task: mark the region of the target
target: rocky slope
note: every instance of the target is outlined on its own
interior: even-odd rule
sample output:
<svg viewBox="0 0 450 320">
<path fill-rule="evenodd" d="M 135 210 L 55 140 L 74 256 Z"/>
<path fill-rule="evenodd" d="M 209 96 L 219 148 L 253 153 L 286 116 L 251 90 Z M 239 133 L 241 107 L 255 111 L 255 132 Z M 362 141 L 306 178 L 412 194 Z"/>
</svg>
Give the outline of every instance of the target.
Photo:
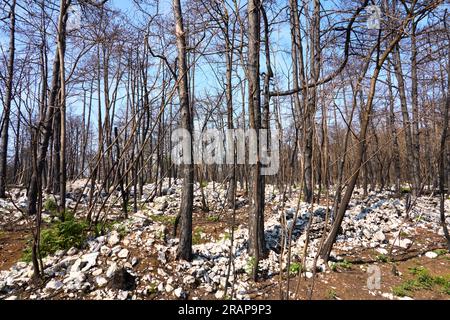
<svg viewBox="0 0 450 320">
<path fill-rule="evenodd" d="M 181 188 L 179 181 L 171 188 L 164 188 L 165 196 L 155 198 L 153 203 L 145 203 L 152 193 L 153 185 L 146 185 L 138 213 L 131 213 L 127 219 L 115 224 L 113 229 L 103 236 L 89 239 L 84 248 L 58 252 L 43 259 L 46 281 L 40 286 L 30 285 L 33 271 L 31 263 L 17 262 L 11 269 L 0 272 L 0 299 L 211 299 L 226 299 L 224 290 L 227 278 L 234 289 L 234 299 L 248 299 L 265 296 L 252 283 L 249 275 L 253 263 L 246 251 L 248 231 L 245 222 L 248 205 L 244 197 L 238 197 L 237 221 L 241 221 L 234 233 L 234 245 L 231 249 L 231 230 L 228 224 L 230 213 L 223 210 L 226 190 L 217 185 L 209 184 L 204 191 L 208 205 L 213 210 L 213 215 L 198 211 L 195 216 L 206 216 L 207 223 L 195 230 L 194 260 L 190 262 L 179 262 L 174 259 L 179 239 L 171 237 L 170 222 L 178 210 Z M 394 254 L 413 248 L 426 250 L 427 244 L 414 241 L 419 233 L 425 231 L 442 236 L 439 222 L 438 199 L 434 197 L 420 197 L 410 213 L 410 219 L 406 219 L 405 199 L 397 199 L 389 192 L 372 192 L 365 198 L 357 191 L 349 207 L 333 252 L 332 260 L 339 261 L 345 253 L 371 248 L 381 255 L 388 255 L 390 248 Z M 286 256 L 279 256 L 290 227 L 294 225 L 292 236 L 292 262 L 301 262 L 306 239 L 306 229 L 311 216 L 311 226 L 309 248 L 306 260 L 306 277 L 312 277 L 313 262 L 325 222 L 326 208 L 322 205 L 311 207 L 301 202 L 299 208 L 298 219 L 294 221 L 299 198 L 294 197 L 282 205 L 280 196 L 272 186 L 268 186 L 266 196 L 267 205 L 265 224 L 265 234 L 269 255 L 260 264 L 260 271 L 266 283 L 277 283 L 279 271 L 286 269 Z M 25 225 L 30 222 L 17 208 L 26 208 L 26 196 L 22 190 L 12 190 L 12 200 L 0 200 L 0 225 Z M 73 207 L 80 196 L 82 205 L 87 203 L 89 191 L 82 192 L 83 180 L 73 184 L 68 190 L 68 206 Z M 201 208 L 201 191 L 197 185 L 194 204 Z M 317 272 L 330 272 L 319 258 Z M 119 203 L 113 205 L 116 214 L 107 215 L 112 220 L 117 219 L 119 207 Z M 44 212 L 44 220 L 49 221 L 56 218 Z M 447 213 L 450 208 L 450 200 L 445 203 Z M 426 254 L 434 259 L 433 251 Z M 115 194 L 109 202 L 114 202 Z"/>
</svg>

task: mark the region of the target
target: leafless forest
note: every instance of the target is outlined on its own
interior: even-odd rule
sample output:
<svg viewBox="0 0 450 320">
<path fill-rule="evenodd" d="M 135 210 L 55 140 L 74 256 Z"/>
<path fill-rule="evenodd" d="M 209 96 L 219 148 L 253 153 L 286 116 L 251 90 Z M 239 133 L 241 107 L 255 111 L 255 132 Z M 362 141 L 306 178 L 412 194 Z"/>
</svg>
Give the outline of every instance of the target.
<svg viewBox="0 0 450 320">
<path fill-rule="evenodd" d="M 134 299 L 245 300 L 370 299 L 449 299 L 450 295 L 450 141 L 449 137 L 450 79 L 450 6 L 443 0 L 25 0 L 0 1 L 0 98 L 1 102 L 0 177 L 0 299 Z"/>
</svg>

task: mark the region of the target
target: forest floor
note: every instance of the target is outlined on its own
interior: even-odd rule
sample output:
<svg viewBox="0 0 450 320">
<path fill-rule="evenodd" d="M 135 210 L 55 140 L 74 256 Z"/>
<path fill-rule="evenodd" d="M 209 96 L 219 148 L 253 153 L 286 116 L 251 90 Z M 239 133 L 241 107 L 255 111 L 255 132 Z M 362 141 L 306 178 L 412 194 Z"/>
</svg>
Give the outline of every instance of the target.
<svg viewBox="0 0 450 320">
<path fill-rule="evenodd" d="M 16 212 L 24 198 L 23 191 L 17 191 L 14 205 L 0 202 L 0 299 L 190 299 L 197 300 L 228 299 L 232 293 L 234 299 L 280 299 L 287 290 L 286 255 L 281 254 L 281 240 L 286 228 L 281 222 L 285 220 L 292 227 L 298 200 L 295 192 L 285 203 L 273 187 L 266 193 L 265 234 L 269 255 L 260 262 L 259 280 L 255 284 L 251 278 L 252 261 L 246 253 L 247 240 L 248 201 L 241 192 L 237 199 L 232 265 L 230 259 L 232 210 L 222 210 L 225 191 L 216 186 L 207 186 L 205 192 L 209 213 L 201 209 L 201 192 L 196 189 L 195 208 L 193 220 L 193 244 L 194 260 L 190 262 L 179 262 L 174 259 L 179 239 L 173 237 L 173 224 L 179 203 L 180 183 L 175 188 L 166 191 L 167 195 L 155 198 L 153 203 L 141 202 L 138 213 L 130 213 L 128 219 L 119 218 L 119 206 L 115 204 L 108 216 L 108 227 L 103 235 L 89 237 L 84 247 L 60 250 L 43 259 L 45 277 L 41 283 L 31 283 L 33 271 L 31 262 L 23 262 L 24 252 L 30 245 L 32 222 Z M 315 278 L 313 274 L 313 261 L 320 241 L 325 219 L 325 207 L 316 205 L 312 210 L 307 204 L 301 203 L 292 238 L 292 260 L 290 268 L 290 299 L 450 299 L 450 258 L 439 223 L 437 196 L 426 196 L 419 198 L 406 219 L 404 199 L 397 199 L 389 192 L 371 192 L 367 198 L 357 192 L 349 207 L 329 263 L 325 264 L 319 258 Z M 303 262 L 307 223 L 312 219 L 307 256 Z M 51 226 L 52 214 L 44 213 L 47 228 Z M 229 286 L 226 297 L 224 289 L 230 266 Z M 80 183 L 76 183 L 72 190 L 77 195 Z M 73 207 L 74 203 L 69 196 L 68 206 Z M 83 206 L 76 217 L 83 217 Z M 151 193 L 151 186 L 146 186 L 145 192 Z M 310 290 L 314 282 L 314 289 L 311 297 Z M 450 201 L 445 204 L 448 213 Z"/>
</svg>

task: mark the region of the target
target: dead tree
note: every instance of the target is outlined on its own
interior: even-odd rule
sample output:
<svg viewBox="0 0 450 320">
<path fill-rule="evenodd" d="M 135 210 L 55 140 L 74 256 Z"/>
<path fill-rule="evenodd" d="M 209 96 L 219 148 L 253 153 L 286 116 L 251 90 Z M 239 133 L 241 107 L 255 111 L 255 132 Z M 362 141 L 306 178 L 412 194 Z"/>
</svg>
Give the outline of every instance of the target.
<svg viewBox="0 0 450 320">
<path fill-rule="evenodd" d="M 10 5 L 10 10 L 9 14 L 10 18 L 10 28 L 9 51 L 9 57 L 7 69 L 6 90 L 5 96 L 3 117 L 0 132 L 1 136 L 0 165 L 0 198 L 6 198 L 7 174 L 8 143 L 11 107 L 12 102 L 14 70 L 15 54 L 16 6 L 16 0 L 13 0 Z"/>
<path fill-rule="evenodd" d="M 178 58 L 178 75 L 177 84 L 180 103 L 181 121 L 181 125 L 192 137 L 193 127 L 193 118 L 191 112 L 189 96 L 187 58 L 186 39 L 186 35 L 184 30 L 183 17 L 180 0 L 173 0 L 173 9 L 175 21 L 175 28 Z M 193 201 L 194 168 L 192 150 L 192 140 L 191 138 L 189 150 L 183 150 L 190 153 L 187 156 L 189 163 L 182 164 L 183 188 L 179 215 L 180 217 L 180 242 L 177 251 L 177 258 L 189 261 L 192 259 L 192 223 Z"/>
<path fill-rule="evenodd" d="M 260 81 L 260 24 L 261 16 L 260 12 L 261 2 L 258 0 L 250 0 L 248 4 L 248 55 L 247 74 L 249 86 L 248 99 L 249 118 L 250 128 L 255 130 L 257 135 L 256 140 L 256 149 L 257 159 L 255 164 L 250 164 L 251 178 L 251 209 L 249 215 L 249 242 L 248 246 L 249 254 L 254 258 L 253 269 L 253 274 L 254 280 L 256 280 L 259 260 L 263 258 L 266 252 L 264 234 L 264 184 L 261 173 L 261 160 L 259 157 L 261 144 L 259 133 L 262 127 L 261 104 Z"/>
</svg>

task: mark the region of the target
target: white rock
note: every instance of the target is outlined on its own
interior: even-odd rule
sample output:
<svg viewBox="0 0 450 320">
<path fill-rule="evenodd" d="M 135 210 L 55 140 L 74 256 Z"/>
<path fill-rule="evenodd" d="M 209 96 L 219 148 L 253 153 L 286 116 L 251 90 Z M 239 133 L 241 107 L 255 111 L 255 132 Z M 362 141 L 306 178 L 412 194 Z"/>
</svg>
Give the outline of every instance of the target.
<svg viewBox="0 0 450 320">
<path fill-rule="evenodd" d="M 193 276 L 187 275 L 189 276 L 185 276 L 183 279 L 183 283 L 187 285 L 189 285 L 195 283 L 195 278 Z"/>
<path fill-rule="evenodd" d="M 109 278 L 111 278 L 115 272 L 116 272 L 118 267 L 117 264 L 118 263 L 113 263 L 108 269 L 106 273 L 106 277 Z"/>
<path fill-rule="evenodd" d="M 62 288 L 65 285 L 62 283 L 63 282 L 53 279 L 49 282 L 48 282 L 45 288 L 48 291 L 56 291 Z"/>
<path fill-rule="evenodd" d="M 220 300 L 224 298 L 225 292 L 221 290 L 220 290 L 216 292 L 215 297 L 216 299 Z"/>
<path fill-rule="evenodd" d="M 165 291 L 168 293 L 172 292 L 174 289 L 170 284 L 167 284 L 165 288 Z"/>
<path fill-rule="evenodd" d="M 11 301 L 19 299 L 17 298 L 19 297 L 12 295 L 14 296 L 11 296 L 5 299 L 6 300 Z"/>
<path fill-rule="evenodd" d="M 123 259 L 128 257 L 129 253 L 128 249 L 123 249 L 118 253 L 118 257 Z"/>
<path fill-rule="evenodd" d="M 427 257 L 431 259 L 437 258 L 438 256 L 438 254 L 432 251 L 428 251 L 430 252 L 426 252 L 425 255 Z"/>
<path fill-rule="evenodd" d="M 373 239 L 376 241 L 381 242 L 385 241 L 386 238 L 383 232 L 381 230 L 377 232 L 373 235 Z"/>
<path fill-rule="evenodd" d="M 120 300 L 126 300 L 128 297 L 128 292 L 126 291 L 120 291 L 117 296 L 117 299 Z"/>
<path fill-rule="evenodd" d="M 64 283 L 69 283 L 67 282 L 74 281 L 80 283 L 80 284 L 85 281 L 86 277 L 86 276 L 83 272 L 77 271 L 73 272 L 71 272 L 65 280 L 64 278 Z"/>
<path fill-rule="evenodd" d="M 409 246 L 413 243 L 412 242 L 410 239 L 398 239 L 398 237 L 394 243 L 394 246 L 405 248 L 405 249 L 410 247 Z M 394 240 L 391 240 L 391 244 L 393 241 Z"/>
<path fill-rule="evenodd" d="M 90 269 L 92 267 L 96 265 L 96 261 L 99 254 L 98 252 L 96 252 L 92 253 L 86 254 L 82 256 L 81 261 L 87 263 L 81 271 L 86 271 Z"/>
<path fill-rule="evenodd" d="M 122 249 L 120 245 L 118 245 L 116 246 L 111 249 L 113 254 L 116 254 L 122 250 Z"/>
<path fill-rule="evenodd" d="M 67 252 L 67 255 L 72 256 L 76 254 L 77 254 L 78 250 L 75 248 L 74 247 L 70 248 Z"/>
<path fill-rule="evenodd" d="M 108 239 L 108 245 L 112 247 L 116 245 L 120 242 L 120 236 L 118 232 L 116 231 L 112 231 Z"/>
<path fill-rule="evenodd" d="M 93 276 L 98 276 L 102 274 L 103 272 L 103 270 L 99 268 L 100 269 L 97 269 L 94 271 L 92 273 Z"/>
<path fill-rule="evenodd" d="M 99 276 L 95 278 L 95 280 L 98 286 L 101 287 L 105 286 L 108 282 L 104 277 L 101 277 Z"/>
<path fill-rule="evenodd" d="M 100 253 L 105 256 L 109 255 L 111 253 L 111 249 L 107 246 L 106 247 L 105 245 L 100 248 Z"/>
<path fill-rule="evenodd" d="M 174 290 L 174 295 L 178 298 L 185 298 L 186 294 L 182 288 L 180 287 Z"/>
<path fill-rule="evenodd" d="M 372 238 L 372 233 L 367 229 L 363 229 L 363 233 L 366 238 L 368 239 Z"/>
</svg>

